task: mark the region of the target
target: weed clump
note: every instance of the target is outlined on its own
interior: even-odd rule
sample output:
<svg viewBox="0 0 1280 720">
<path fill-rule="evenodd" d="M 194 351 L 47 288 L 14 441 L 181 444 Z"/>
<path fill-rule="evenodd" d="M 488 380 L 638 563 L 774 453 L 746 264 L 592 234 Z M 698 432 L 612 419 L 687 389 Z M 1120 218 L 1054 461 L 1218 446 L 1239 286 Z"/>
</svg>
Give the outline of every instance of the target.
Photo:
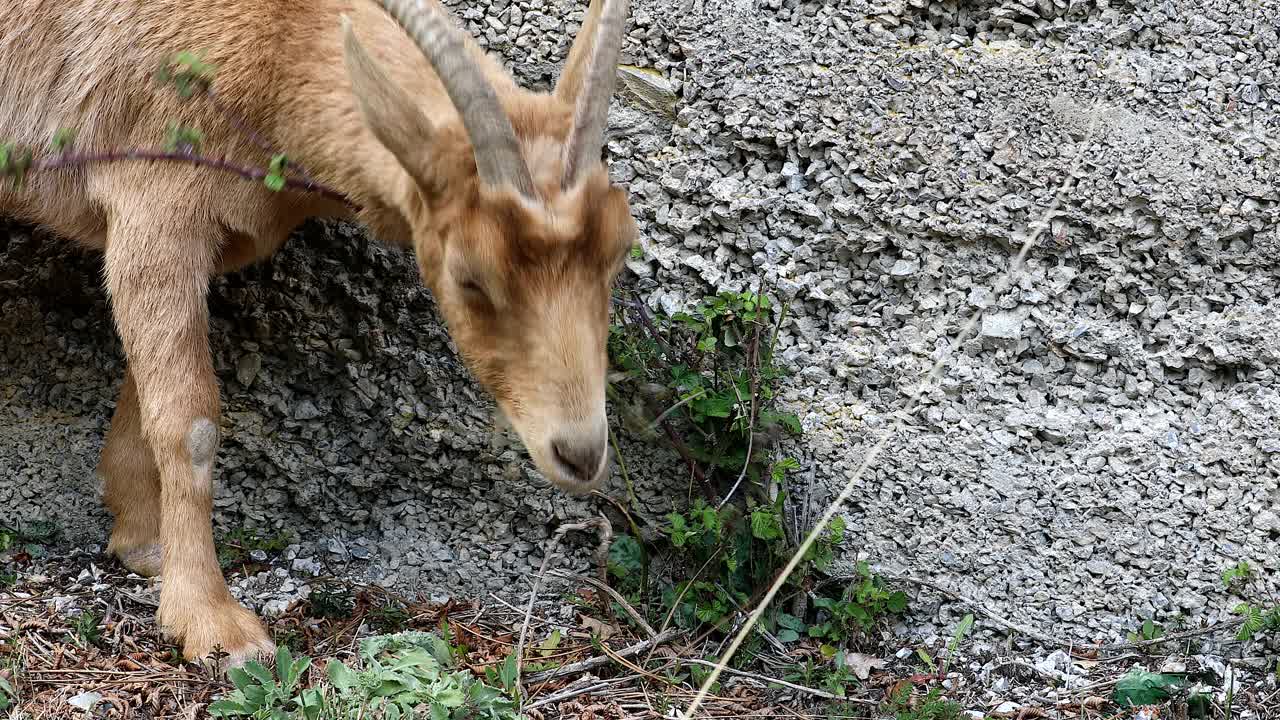
<svg viewBox="0 0 1280 720">
<path fill-rule="evenodd" d="M 689 311 L 656 317 L 637 299 L 624 301 L 610 333 L 609 353 L 615 370 L 609 393 L 630 436 L 666 444 L 678 453 L 690 477 L 686 497 L 665 514 L 664 522 L 641 539 L 638 527 L 617 536 L 609 551 L 609 573 L 631 603 L 661 611 L 661 623 L 727 634 L 740 614 L 750 609 L 779 575 L 809 532 L 807 498 L 796 498 L 789 480 L 801 463 L 781 450 L 787 442 L 803 436 L 801 419 L 779 406 L 779 382 L 789 374 L 775 356 L 778 332 L 787 314 L 760 288 L 754 292 L 724 293 L 709 297 Z M 907 611 L 907 595 L 892 588 L 865 563 L 858 563 L 852 583 L 833 583 L 827 575 L 846 541 L 846 524 L 839 517 L 829 525 L 787 580 L 787 591 L 762 623 L 762 629 L 783 646 L 815 645 L 838 672 L 847 651 L 872 639 L 891 617 Z M 658 554 L 676 560 L 677 577 L 653 578 L 649 561 Z M 841 693 L 850 673 L 837 684 Z"/>
</svg>

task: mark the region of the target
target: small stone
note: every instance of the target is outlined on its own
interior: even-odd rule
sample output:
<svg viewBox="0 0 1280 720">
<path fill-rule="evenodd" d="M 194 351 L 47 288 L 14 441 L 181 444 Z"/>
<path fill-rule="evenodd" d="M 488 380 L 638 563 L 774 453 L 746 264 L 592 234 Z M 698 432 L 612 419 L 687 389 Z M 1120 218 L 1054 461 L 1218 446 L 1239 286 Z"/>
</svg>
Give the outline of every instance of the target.
<svg viewBox="0 0 1280 720">
<path fill-rule="evenodd" d="M 249 353 L 244 355 L 237 361 L 236 376 L 239 383 L 247 389 L 252 387 L 256 378 L 262 367 L 262 356 L 257 353 Z"/>
<path fill-rule="evenodd" d="M 86 712 L 92 712 L 93 708 L 102 700 L 102 695 L 96 692 L 86 691 L 67 699 L 68 704 Z"/>
<path fill-rule="evenodd" d="M 908 277 L 917 273 L 920 268 L 920 264 L 918 260 L 899 259 L 894 264 L 890 270 L 890 275 L 894 277 Z"/>
<path fill-rule="evenodd" d="M 984 339 L 1006 344 L 1016 343 L 1021 337 L 1022 316 L 1014 313 L 1002 312 L 984 314 L 981 325 L 981 334 Z"/>
<path fill-rule="evenodd" d="M 293 417 L 298 420 L 310 420 L 321 416 L 321 412 L 312 400 L 306 399 L 298 404 L 293 413 Z"/>
<path fill-rule="evenodd" d="M 317 576 L 321 574 L 323 570 L 323 565 L 310 558 L 298 558 L 293 561 L 291 566 L 294 571 L 307 574 L 313 576 Z"/>
</svg>

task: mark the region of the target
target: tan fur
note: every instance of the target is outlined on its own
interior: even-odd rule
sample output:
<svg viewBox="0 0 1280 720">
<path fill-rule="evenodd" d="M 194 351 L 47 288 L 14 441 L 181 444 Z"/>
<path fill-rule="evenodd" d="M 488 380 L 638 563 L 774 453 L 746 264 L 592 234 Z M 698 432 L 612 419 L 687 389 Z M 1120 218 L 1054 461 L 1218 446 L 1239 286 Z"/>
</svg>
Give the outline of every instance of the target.
<svg viewBox="0 0 1280 720">
<path fill-rule="evenodd" d="M 537 95 L 519 88 L 498 62 L 470 45 L 511 119 L 541 197 L 536 201 L 481 187 L 466 132 L 435 74 L 416 46 L 375 3 L 362 0 L 0 0 L 0 139 L 43 149 L 58 128 L 74 128 L 79 153 L 157 147 L 170 121 L 196 126 L 204 132 L 203 153 L 261 166 L 269 160 L 200 98 L 185 101 L 151 81 L 154 70 L 176 51 L 195 50 L 215 65 L 217 96 L 317 177 L 362 208 L 357 219 L 386 241 L 410 247 L 467 364 L 500 405 L 544 474 L 569 491 L 597 486 L 603 475 L 605 346 L 610 285 L 636 233 L 625 192 L 610 185 L 603 165 L 590 169 L 574 186 L 561 189 L 561 162 L 589 42 L 576 42 L 557 92 Z M 227 173 L 176 163 L 120 162 L 31 174 L 25 189 L 0 188 L 0 211 L 104 252 L 105 280 L 129 365 L 98 470 L 105 480 L 104 501 L 116 517 L 108 550 L 139 573 L 165 576 L 157 620 L 193 660 L 221 647 L 238 663 L 272 648 L 262 624 L 230 596 L 217 564 L 210 523 L 220 400 L 208 343 L 207 288 L 209 278 L 271 255 L 303 220 L 313 216 L 347 217 L 345 205 L 304 193 L 276 193 Z M 380 73 L 376 77 L 344 54 L 342 16 Z M 599 8 L 593 5 L 579 39 L 591 37 Z M 567 472 L 566 456 L 587 474 Z"/>
</svg>

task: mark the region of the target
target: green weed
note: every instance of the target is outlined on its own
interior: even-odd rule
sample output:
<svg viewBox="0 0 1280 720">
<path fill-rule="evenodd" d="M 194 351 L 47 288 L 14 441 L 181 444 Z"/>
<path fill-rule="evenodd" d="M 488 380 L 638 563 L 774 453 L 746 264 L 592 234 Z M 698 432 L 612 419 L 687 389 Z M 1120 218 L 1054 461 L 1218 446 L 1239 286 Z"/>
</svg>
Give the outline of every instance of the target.
<svg viewBox="0 0 1280 720">
<path fill-rule="evenodd" d="M 0 712 L 6 711 L 12 709 L 18 700 L 18 694 L 14 684 L 0 672 Z"/>
<path fill-rule="evenodd" d="M 1157 640 L 1163 637 L 1167 634 L 1164 626 L 1150 619 L 1146 619 L 1136 632 L 1128 632 L 1127 639 L 1131 642 L 1144 642 Z"/>
<path fill-rule="evenodd" d="M 98 646 L 101 640 L 102 629 L 100 623 L 100 618 L 93 612 L 87 610 L 76 616 L 72 626 L 72 640 L 83 647 Z"/>
<path fill-rule="evenodd" d="M 263 562 L 254 558 L 255 553 L 260 553 L 269 559 L 282 553 L 292 541 L 292 535 L 286 531 L 270 535 L 265 535 L 246 528 L 235 528 L 224 536 L 218 546 L 218 561 L 223 570 L 254 565 Z"/>
<path fill-rule="evenodd" d="M 863 635 L 873 630 L 880 621 L 894 614 L 901 614 L 907 609 L 908 599 L 904 592 L 890 590 L 881 578 L 872 573 L 867 563 L 860 561 L 857 565 L 857 578 L 840 597 L 818 597 L 813 604 L 822 611 L 823 621 L 809 627 L 808 632 L 811 637 L 837 643 Z"/>
<path fill-rule="evenodd" d="M 1247 642 L 1263 634 L 1280 631 L 1280 604 L 1276 604 L 1271 596 L 1265 592 L 1254 588 L 1253 598 L 1237 604 L 1231 611 L 1240 616 L 1242 621 L 1236 638 Z M 1225 588 L 1237 592 L 1246 593 L 1258 579 L 1252 568 L 1247 562 L 1242 560 L 1222 573 L 1222 581 Z"/>
<path fill-rule="evenodd" d="M 958 703 L 942 698 L 939 688 L 934 688 L 916 702 L 912 702 L 912 687 L 905 684 L 886 704 L 885 711 L 892 714 L 895 720 L 960 720 L 966 717 L 963 707 Z"/>
<path fill-rule="evenodd" d="M 351 617 L 355 609 L 355 596 L 349 588 L 340 584 L 321 584 L 313 588 L 307 599 L 308 607 L 308 614 L 312 617 L 324 619 L 343 619 Z"/>
<path fill-rule="evenodd" d="M 312 662 L 307 656 L 295 658 L 286 646 L 279 649 L 276 660 L 277 674 L 253 661 L 242 670 L 233 670 L 228 674 L 236 690 L 210 704 L 209 713 L 215 717 L 240 717 L 277 720 L 342 720 L 373 717 L 395 720 L 420 717 L 442 720 L 481 718 L 488 720 L 518 720 L 515 704 L 502 690 L 480 682 L 464 669 L 458 669 L 451 645 L 436 635 L 417 631 L 366 638 L 360 645 L 357 664 L 352 668 L 337 659 L 327 661 L 324 680 L 307 688 L 305 674 Z"/>
<path fill-rule="evenodd" d="M 1236 586 L 1247 582 L 1252 576 L 1252 568 L 1248 562 L 1241 560 L 1236 565 L 1229 568 L 1222 573 L 1222 581 L 1224 586 L 1228 589 L 1232 589 Z"/>
<path fill-rule="evenodd" d="M 608 571 L 620 591 L 637 607 L 655 607 L 679 627 L 725 631 L 773 583 L 807 532 L 790 498 L 789 479 L 801 464 L 778 450 L 783 439 L 802 435 L 799 418 L 778 408 L 778 384 L 789 372 L 775 360 L 776 336 L 787 314 L 763 290 L 709 296 L 689 312 L 654 317 L 639 300 L 623 302 L 609 337 L 609 353 L 615 371 L 609 392 L 631 436 L 671 446 L 689 469 L 690 484 L 686 499 L 668 512 L 647 543 L 636 531 L 618 534 L 609 550 Z M 850 587 L 826 592 L 815 574 L 828 572 L 845 540 L 845 524 L 837 517 L 813 544 L 786 583 L 792 600 L 766 616 L 763 627 L 783 643 L 817 642 L 839 670 L 836 645 L 858 641 L 889 616 L 906 611 L 907 596 L 891 589 L 863 563 Z M 650 578 L 650 555 L 664 555 L 677 560 L 677 574 L 670 578 Z"/>
</svg>

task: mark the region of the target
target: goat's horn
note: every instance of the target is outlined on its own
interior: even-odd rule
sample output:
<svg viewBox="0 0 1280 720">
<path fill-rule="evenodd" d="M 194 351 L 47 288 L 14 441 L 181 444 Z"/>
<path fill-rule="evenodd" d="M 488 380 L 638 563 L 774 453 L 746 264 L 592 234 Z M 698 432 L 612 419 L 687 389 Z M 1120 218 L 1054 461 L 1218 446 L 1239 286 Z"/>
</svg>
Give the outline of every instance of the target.
<svg viewBox="0 0 1280 720">
<path fill-rule="evenodd" d="M 574 183 L 579 172 L 590 164 L 599 161 L 610 101 L 616 84 L 617 62 L 623 40 L 623 32 L 629 4 L 627 0 L 595 0 L 604 3 L 597 23 L 583 84 L 578 94 L 573 124 L 565 150 L 563 184 L 566 188 Z"/>
<path fill-rule="evenodd" d="M 433 67 L 461 118 L 472 143 L 479 176 L 482 182 L 489 186 L 510 185 L 527 197 L 535 196 L 534 186 L 510 120 L 492 88 L 469 53 L 461 30 L 455 27 L 441 6 L 434 0 L 379 0 L 382 6 L 417 44 Z"/>
</svg>

